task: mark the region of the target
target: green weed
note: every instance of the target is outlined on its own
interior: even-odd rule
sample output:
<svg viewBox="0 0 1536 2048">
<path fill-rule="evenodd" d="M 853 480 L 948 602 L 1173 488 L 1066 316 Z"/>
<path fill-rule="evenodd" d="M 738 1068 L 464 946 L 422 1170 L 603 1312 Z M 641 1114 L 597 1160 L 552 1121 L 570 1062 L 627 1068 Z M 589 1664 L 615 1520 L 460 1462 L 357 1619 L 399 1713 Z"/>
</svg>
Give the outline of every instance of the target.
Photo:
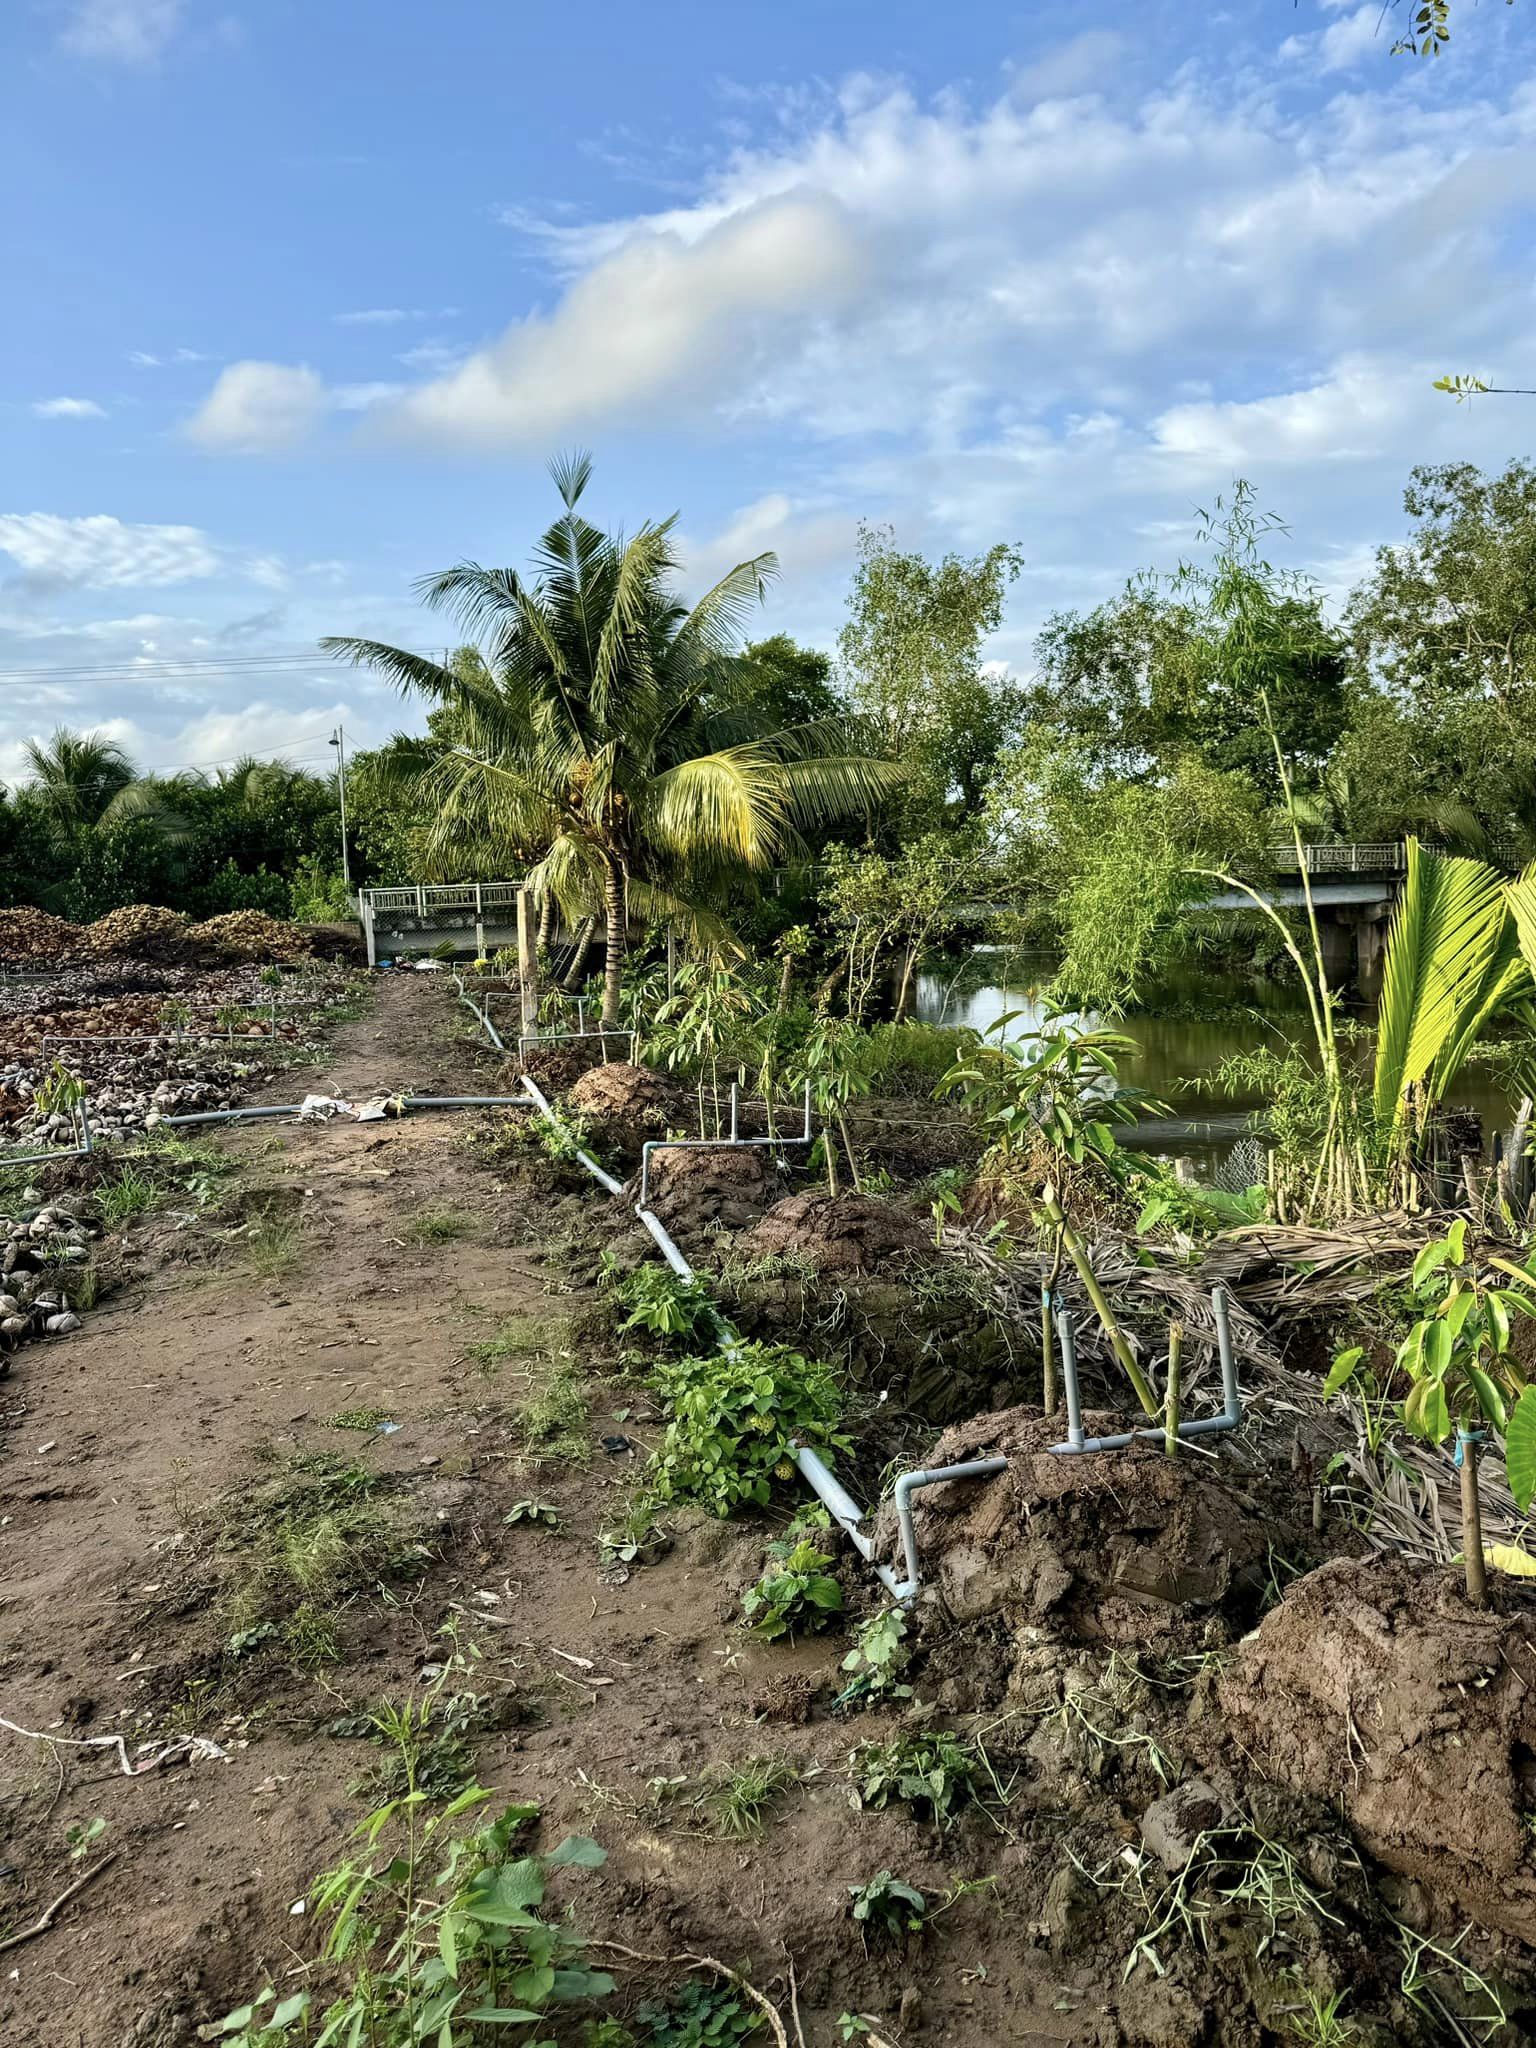
<svg viewBox="0 0 1536 2048">
<path fill-rule="evenodd" d="M 907 1933 L 922 1933 L 928 1911 L 926 1898 L 921 1891 L 897 1878 L 888 1870 L 881 1870 L 863 1884 L 849 1887 L 851 1916 L 859 1927 L 866 1949 L 871 1936 L 888 1941 L 901 1940 Z"/>
<path fill-rule="evenodd" d="M 539 1810 L 531 1805 L 510 1805 L 493 1821 L 469 1835 L 454 1835 L 452 1823 L 493 1796 L 480 1785 L 468 1786 L 439 1813 L 422 1818 L 426 1794 L 407 1768 L 408 1792 L 374 1809 L 358 1830 L 368 1860 L 349 1858 L 317 1880 L 310 1897 L 324 1933 L 322 1955 L 341 1988 L 318 2018 L 321 2039 L 369 2043 L 369 2048 L 412 2048 L 424 2041 L 468 2040 L 474 2013 L 515 2012 L 546 2036 L 562 2003 L 606 1996 L 614 1987 L 610 1976 L 586 1966 L 582 1939 L 562 1917 L 541 1913 L 550 1874 L 560 1868 L 596 1869 L 606 1860 L 604 1850 L 584 1837 L 567 1837 L 550 1855 L 514 1855 L 514 1843 Z M 211 2032 L 227 2048 L 296 2048 L 315 2039 L 308 1988 L 281 1998 L 269 1983 L 255 1999 L 226 2016 Z"/>
<path fill-rule="evenodd" d="M 824 1629 L 841 1613 L 844 1604 L 841 1584 L 825 1570 L 833 1562 L 831 1554 L 820 1550 L 798 1522 L 785 1537 L 769 1544 L 770 1566 L 743 1598 L 743 1623 L 767 1642 Z"/>
<path fill-rule="evenodd" d="M 427 1209 L 406 1224 L 406 1235 L 419 1245 L 428 1246 L 447 1244 L 467 1237 L 479 1227 L 480 1219 L 471 1213 L 449 1207 Z"/>
<path fill-rule="evenodd" d="M 745 1839 L 760 1832 L 785 1791 L 800 1780 L 800 1768 L 789 1758 L 754 1757 L 730 1769 L 718 1786 L 709 1794 L 708 1804 L 716 1830 L 727 1839 Z"/>
<path fill-rule="evenodd" d="M 536 1459 L 585 1464 L 590 1461 L 590 1402 L 585 1386 L 570 1361 L 555 1361 L 546 1377 L 522 1409 L 518 1419 L 525 1447 Z"/>
<path fill-rule="evenodd" d="M 976 1749 L 951 1732 L 900 1734 L 883 1743 L 863 1743 L 853 1752 L 849 1762 L 856 1806 L 884 1808 L 895 1802 L 909 1806 L 915 1814 L 930 1816 L 939 1826 L 947 1825 L 961 1807 L 979 1798 L 982 1766 Z"/>
</svg>

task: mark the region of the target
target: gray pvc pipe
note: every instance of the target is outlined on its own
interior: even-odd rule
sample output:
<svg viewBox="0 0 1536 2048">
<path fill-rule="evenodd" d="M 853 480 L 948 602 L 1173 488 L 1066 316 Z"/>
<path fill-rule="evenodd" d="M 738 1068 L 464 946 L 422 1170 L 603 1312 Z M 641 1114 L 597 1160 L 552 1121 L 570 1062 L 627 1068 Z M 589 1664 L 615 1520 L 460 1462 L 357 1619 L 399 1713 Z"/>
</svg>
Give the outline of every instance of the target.
<svg viewBox="0 0 1536 2048">
<path fill-rule="evenodd" d="M 622 1184 L 609 1174 L 587 1152 L 578 1150 L 574 1156 L 610 1194 L 619 1195 L 623 1193 Z M 558 1121 L 547 1099 L 534 1081 L 527 1074 L 519 1076 L 532 1103 L 544 1117 L 552 1122 Z"/>
<path fill-rule="evenodd" d="M 693 1269 L 653 1212 L 637 1206 L 635 1213 L 655 1241 L 672 1270 L 684 1279 L 692 1279 L 695 1273 Z M 623 1191 L 615 1187 L 615 1192 Z"/>
<path fill-rule="evenodd" d="M 911 1496 L 916 1491 L 942 1482 L 995 1476 L 1007 1468 L 1007 1458 L 1000 1456 L 961 1462 L 950 1466 L 908 1472 L 898 1477 L 895 1487 L 895 1503 L 907 1576 L 903 1586 L 896 1591 L 896 1597 L 904 1602 L 910 1600 L 919 1588 L 920 1574 Z"/>
<path fill-rule="evenodd" d="M 1062 1356 L 1063 1381 L 1068 1411 L 1068 1441 L 1048 1447 L 1053 1455 L 1081 1455 L 1119 1450 L 1141 1440 L 1166 1441 L 1165 1428 L 1141 1428 L 1105 1437 L 1085 1438 L 1082 1433 L 1079 1388 L 1069 1319 L 1065 1311 L 1060 1311 L 1057 1324 Z M 1230 1328 L 1228 1292 L 1219 1285 L 1212 1294 L 1223 1382 L 1224 1410 L 1221 1415 L 1180 1423 L 1176 1434 L 1181 1441 L 1229 1431 L 1240 1425 L 1244 1409 L 1238 1383 Z"/>
<path fill-rule="evenodd" d="M 859 1528 L 863 1513 L 815 1451 L 806 1446 L 790 1444 L 787 1453 L 833 1518 L 894 1598 L 901 1602 L 910 1597 L 889 1567 L 873 1558 L 873 1541 Z"/>
</svg>

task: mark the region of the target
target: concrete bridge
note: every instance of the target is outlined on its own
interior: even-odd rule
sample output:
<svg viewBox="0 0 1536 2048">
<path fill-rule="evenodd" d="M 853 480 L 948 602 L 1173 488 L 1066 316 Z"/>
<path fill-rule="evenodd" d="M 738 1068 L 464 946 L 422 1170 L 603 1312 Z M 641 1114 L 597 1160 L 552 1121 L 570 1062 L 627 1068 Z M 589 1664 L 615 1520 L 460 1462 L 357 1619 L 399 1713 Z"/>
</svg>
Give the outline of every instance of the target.
<svg viewBox="0 0 1536 2048">
<path fill-rule="evenodd" d="M 449 946 L 455 954 L 488 954 L 517 944 L 517 904 L 523 885 L 515 880 L 476 883 L 410 885 L 359 890 L 358 905 L 370 966 L 379 959 L 431 954 Z M 1327 973 L 1336 983 L 1355 979 L 1369 988 L 1378 970 L 1390 918 L 1406 869 L 1406 847 L 1402 841 L 1303 846 L 1307 882 L 1317 914 Z M 1296 848 L 1286 842 L 1272 848 L 1269 877 L 1255 875 L 1252 885 L 1267 904 L 1299 909 L 1305 900 Z M 1253 900 L 1238 890 L 1214 892 L 1191 907 L 1216 913 L 1254 911 Z M 957 906 L 963 919 L 979 921 L 1014 908 L 1009 903 L 977 901 Z"/>
<path fill-rule="evenodd" d="M 1309 892 L 1316 913 L 1325 967 L 1330 980 L 1339 983 L 1353 979 L 1370 988 L 1378 975 L 1391 915 L 1406 872 L 1407 854 L 1403 841 L 1303 846 L 1307 887 L 1303 888 L 1295 845 L 1277 846 L 1272 852 L 1272 882 L 1256 878 L 1252 885 L 1265 903 L 1281 908 L 1303 908 Z M 1215 912 L 1254 911 L 1253 898 L 1238 890 L 1217 891 L 1190 907 Z"/>
</svg>

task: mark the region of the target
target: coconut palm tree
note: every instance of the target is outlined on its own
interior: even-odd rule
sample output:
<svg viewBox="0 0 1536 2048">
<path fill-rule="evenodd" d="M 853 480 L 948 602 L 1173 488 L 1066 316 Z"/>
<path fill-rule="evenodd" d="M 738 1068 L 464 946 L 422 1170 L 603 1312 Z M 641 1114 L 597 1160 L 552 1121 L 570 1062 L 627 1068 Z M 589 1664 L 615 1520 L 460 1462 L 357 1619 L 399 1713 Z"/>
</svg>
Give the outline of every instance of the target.
<svg viewBox="0 0 1536 2048">
<path fill-rule="evenodd" d="M 777 568 L 771 554 L 740 563 L 688 610 L 675 593 L 674 518 L 643 526 L 630 540 L 595 528 L 578 510 L 592 464 L 577 454 L 550 467 L 564 509 L 534 549 L 535 577 L 464 563 L 417 585 L 425 601 L 483 639 L 483 662 L 443 664 L 379 642 L 347 637 L 323 641 L 326 651 L 376 670 L 438 706 L 433 732 L 450 744 L 413 773 L 414 787 L 435 818 L 428 844 L 439 869 L 459 863 L 465 841 L 536 863 L 527 879 L 575 919 L 602 907 L 606 924 L 604 1024 L 617 1023 L 628 909 L 671 915 L 705 903 L 743 870 L 762 869 L 798 851 L 800 828 L 867 812 L 901 777 L 898 765 L 875 758 L 855 721 L 834 718 L 764 733 L 752 712 L 752 674 L 740 651 L 741 630 Z"/>
<path fill-rule="evenodd" d="M 29 739 L 25 749 L 32 775 L 31 794 L 56 835 L 63 840 L 82 830 L 107 830 L 134 820 L 146 820 L 171 841 L 185 836 L 185 825 L 154 778 L 141 776 L 131 757 L 117 741 L 60 727 L 46 743 Z"/>
</svg>

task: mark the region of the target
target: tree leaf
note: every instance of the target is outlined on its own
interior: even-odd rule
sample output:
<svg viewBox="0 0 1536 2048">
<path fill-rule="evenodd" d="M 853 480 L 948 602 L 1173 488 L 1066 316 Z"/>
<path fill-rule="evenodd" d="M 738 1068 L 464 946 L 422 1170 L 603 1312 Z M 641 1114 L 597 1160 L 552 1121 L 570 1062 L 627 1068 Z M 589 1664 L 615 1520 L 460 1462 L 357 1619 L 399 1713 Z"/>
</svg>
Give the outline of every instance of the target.
<svg viewBox="0 0 1536 2048">
<path fill-rule="evenodd" d="M 1336 1357 L 1324 1383 L 1323 1394 L 1326 1398 L 1338 1393 L 1352 1378 L 1364 1356 L 1364 1349 L 1360 1346 L 1354 1346 L 1340 1352 Z"/>
<path fill-rule="evenodd" d="M 1522 1392 L 1508 1421 L 1505 1439 L 1506 1470 L 1511 1489 L 1522 1512 L 1527 1512 L 1536 1493 L 1536 1388 L 1527 1387 Z"/>
</svg>

